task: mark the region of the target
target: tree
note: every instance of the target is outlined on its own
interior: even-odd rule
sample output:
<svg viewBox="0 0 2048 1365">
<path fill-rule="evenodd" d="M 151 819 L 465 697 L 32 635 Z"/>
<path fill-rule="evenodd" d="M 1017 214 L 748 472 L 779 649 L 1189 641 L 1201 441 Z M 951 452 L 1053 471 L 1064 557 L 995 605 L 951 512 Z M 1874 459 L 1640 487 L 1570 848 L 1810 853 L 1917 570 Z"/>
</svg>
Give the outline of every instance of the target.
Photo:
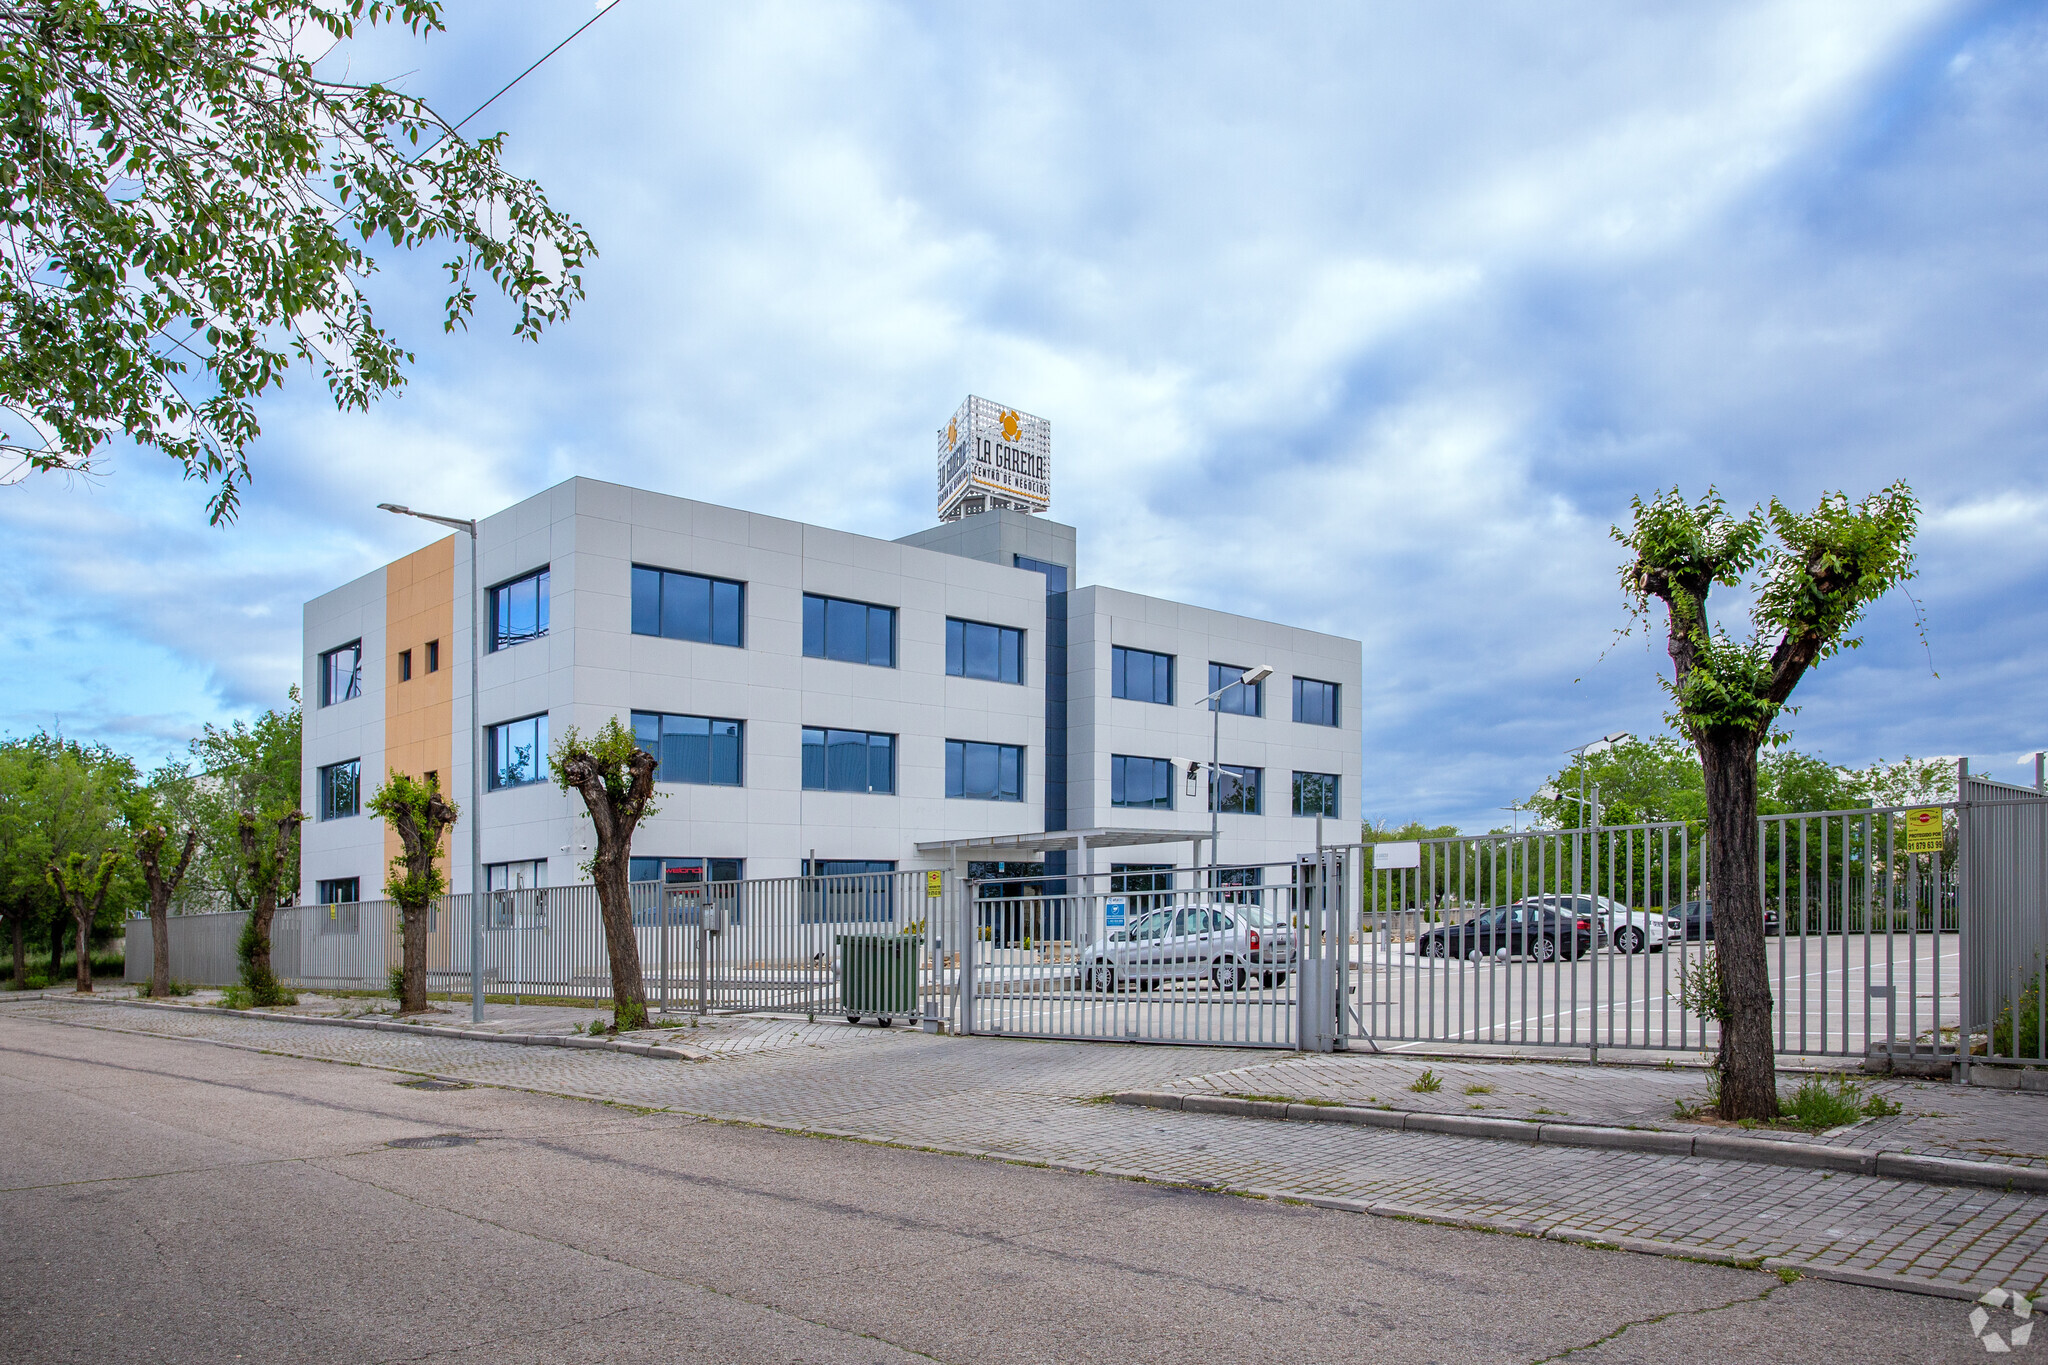
<svg viewBox="0 0 2048 1365">
<path fill-rule="evenodd" d="M 360 26 L 401 23 L 422 36 L 443 28 L 437 0 L 20 0 L 0 7 L 0 233 L 0 406 L 24 432 L 0 432 L 0 446 L 39 470 L 83 470 L 116 432 L 164 452 L 213 488 L 210 520 L 232 519 L 249 469 L 245 452 L 259 431 L 252 400 L 279 385 L 298 357 L 319 367 L 338 407 L 360 409 L 401 383 L 413 356 L 377 325 L 361 283 L 376 270 L 375 238 L 406 249 L 440 242 L 449 253 L 444 330 L 468 325 L 481 273 L 518 307 L 514 335 L 533 341 L 583 296 L 580 268 L 595 252 L 585 230 L 549 205 L 540 187 L 502 168 L 503 135 L 467 140 L 422 101 L 381 86 L 316 76 L 314 62 Z"/>
<path fill-rule="evenodd" d="M 595 885 L 607 944 L 614 998 L 614 1031 L 644 1027 L 647 1017 L 644 988 L 630 902 L 629 857 L 633 833 L 640 820 L 652 812 L 654 756 L 639 748 L 633 734 L 614 716 L 586 741 L 572 725 L 564 731 L 550 757 L 550 767 L 560 788 L 580 794 L 595 830 L 594 851 L 586 867 Z"/>
<path fill-rule="evenodd" d="M 184 780 L 181 769 L 170 769 L 160 775 L 155 798 L 139 811 L 132 834 L 133 852 L 146 886 L 153 947 L 152 999 L 168 999 L 171 989 L 169 931 L 169 907 L 192 861 L 201 831 L 196 824 L 186 824 L 182 841 L 177 837 L 175 803 L 162 788 Z M 176 848 L 175 861 L 166 865 L 166 851 Z"/>
<path fill-rule="evenodd" d="M 102 745 L 87 745 L 45 732 L 0 742 L 0 905 L 11 925 L 17 986 L 26 984 L 25 938 L 29 930 L 48 931 L 51 979 L 60 974 L 63 950 L 74 920 L 69 906 L 49 875 L 52 865 L 64 865 L 73 853 L 92 861 L 122 845 L 118 822 L 137 785 L 133 762 Z M 94 934 L 110 932 L 136 893 L 125 865 L 115 873 L 105 905 L 107 919 L 92 926 Z"/>
<path fill-rule="evenodd" d="M 190 745 L 191 766 L 197 770 L 190 787 L 191 816 L 201 829 L 200 851 L 192 873 L 197 892 L 217 906 L 250 913 L 255 907 L 254 887 L 249 883 L 240 832 L 243 811 L 252 811 L 271 819 L 301 807 L 302 718 L 299 689 L 289 688 L 287 707 L 267 710 L 252 722 L 234 721 L 225 726 L 208 725 Z M 300 883 L 298 830 L 294 825 L 275 888 L 281 905 L 294 903 Z"/>
<path fill-rule="evenodd" d="M 92 992 L 90 934 L 105 906 L 109 888 L 120 859 L 116 852 L 109 850 L 100 855 L 96 863 L 89 863 L 84 855 L 74 852 L 50 866 L 49 877 L 76 922 L 76 990 L 82 993 Z"/>
<path fill-rule="evenodd" d="M 247 923 L 238 944 L 243 982 L 256 1006 L 289 1003 L 290 997 L 278 984 L 271 962 L 271 924 L 279 903 L 282 879 L 295 860 L 288 857 L 296 845 L 298 828 L 305 816 L 296 809 L 265 816 L 250 810 L 242 811 L 238 823 L 238 840 L 252 902 Z"/>
<path fill-rule="evenodd" d="M 1674 678 L 1664 683 L 1675 703 L 1674 722 L 1698 749 L 1702 769 L 1721 999 L 1724 1010 L 1718 1064 L 1722 1118 L 1767 1120 L 1779 1114 L 1771 1026 L 1772 1004 L 1757 882 L 1757 756 L 1806 670 L 1861 641 L 1844 637 L 1872 601 L 1911 576 L 1918 503 L 1902 481 L 1852 506 L 1843 493 L 1826 494 L 1812 513 L 1796 514 L 1775 499 L 1738 520 L 1715 490 L 1689 504 L 1676 488 L 1645 501 L 1632 499 L 1633 525 L 1612 533 L 1630 552 L 1619 573 L 1634 614 L 1647 618 L 1652 597 L 1665 604 Z M 1757 571 L 1750 634 L 1735 639 L 1707 614 L 1708 595 L 1713 586 L 1737 587 Z"/>
<path fill-rule="evenodd" d="M 392 824 L 402 843 L 403 853 L 392 860 L 385 888 L 387 897 L 399 907 L 402 917 L 402 950 L 401 1013 L 426 1010 L 427 935 L 431 906 L 446 890 L 445 879 L 437 864 L 443 838 L 460 814 L 458 808 L 440 793 L 437 775 L 430 774 L 424 783 L 394 770 L 371 797 L 367 808 Z"/>
</svg>

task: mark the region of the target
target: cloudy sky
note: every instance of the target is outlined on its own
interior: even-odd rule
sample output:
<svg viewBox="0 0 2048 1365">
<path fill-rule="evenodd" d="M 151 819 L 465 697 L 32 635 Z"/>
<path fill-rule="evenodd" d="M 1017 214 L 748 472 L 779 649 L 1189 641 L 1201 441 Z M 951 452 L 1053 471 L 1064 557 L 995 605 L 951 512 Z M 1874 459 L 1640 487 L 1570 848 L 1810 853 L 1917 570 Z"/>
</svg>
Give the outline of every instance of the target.
<svg viewBox="0 0 2048 1365">
<path fill-rule="evenodd" d="M 178 749 L 201 723 L 274 705 L 296 676 L 301 602 L 428 539 L 376 502 L 486 513 L 578 473 L 892 538 L 932 522 L 933 431 L 969 391 L 1048 417 L 1055 447 L 1054 516 L 1081 528 L 1082 579 L 1359 637 L 1364 643 L 1365 816 L 1489 827 L 1586 738 L 1662 725 L 1655 636 L 1629 636 L 1608 532 L 1637 493 L 1717 485 L 1738 505 L 1909 481 L 1924 502 L 1919 580 L 1872 611 L 1863 648 L 1808 676 L 1794 742 L 1838 762 L 1956 753 L 2008 779 L 2048 735 L 2048 9 L 1893 0 L 1717 5 L 714 4 L 624 0 L 475 124 L 509 133 L 509 162 L 588 226 L 601 252 L 574 320 L 530 346 L 487 303 L 468 335 L 442 336 L 437 258 L 393 259 L 370 294 L 420 358 L 409 388 L 366 415 L 337 416 L 311 373 L 265 407 L 253 489 L 235 526 L 208 528 L 204 494 L 159 457 L 117 452 L 94 483 L 38 478 L 0 490 L 0 731 L 52 725 L 152 757 Z M 459 0 L 430 42 L 376 35 L 328 59 L 465 113 L 593 13 L 590 0 Z"/>
</svg>

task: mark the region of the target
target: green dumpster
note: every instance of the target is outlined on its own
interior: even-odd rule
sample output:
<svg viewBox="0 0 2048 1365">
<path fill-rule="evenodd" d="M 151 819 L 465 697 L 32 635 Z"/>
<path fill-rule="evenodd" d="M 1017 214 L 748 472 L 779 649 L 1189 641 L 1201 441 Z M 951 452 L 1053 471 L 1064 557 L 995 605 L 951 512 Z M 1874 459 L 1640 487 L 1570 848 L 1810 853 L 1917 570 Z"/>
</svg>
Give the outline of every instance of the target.
<svg viewBox="0 0 2048 1365">
<path fill-rule="evenodd" d="M 862 1016 L 875 1016 L 879 1024 L 886 1027 L 892 1016 L 901 1015 L 907 1020 L 916 1017 L 918 966 L 922 938 L 918 934 L 844 934 L 838 937 L 841 1003 L 849 1023 L 857 1023 Z"/>
</svg>

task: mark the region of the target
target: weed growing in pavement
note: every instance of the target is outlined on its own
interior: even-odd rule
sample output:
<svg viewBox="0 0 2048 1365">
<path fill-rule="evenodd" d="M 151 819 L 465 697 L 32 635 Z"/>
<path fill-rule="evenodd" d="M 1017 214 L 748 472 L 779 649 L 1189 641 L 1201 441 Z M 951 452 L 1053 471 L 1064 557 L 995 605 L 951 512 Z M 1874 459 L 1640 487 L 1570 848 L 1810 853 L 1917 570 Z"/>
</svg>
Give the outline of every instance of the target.
<svg viewBox="0 0 2048 1365">
<path fill-rule="evenodd" d="M 390 997 L 396 1000 L 403 1001 L 404 967 L 400 965 L 391 968 L 388 973 L 388 989 Z"/>
<path fill-rule="evenodd" d="M 235 984 L 224 987 L 219 1003 L 224 1008 L 236 1010 L 245 1010 L 251 1008 L 254 1002 L 250 991 L 246 986 Z"/>
<path fill-rule="evenodd" d="M 603 1019 L 598 1019 L 591 1022 L 587 1030 L 588 1035 L 594 1037 L 602 1036 L 606 1031 Z"/>
<path fill-rule="evenodd" d="M 1483 1095 L 1493 1093 L 1494 1088 L 1490 1085 L 1480 1083 L 1468 1084 L 1464 1089 L 1465 1095 Z"/>
<path fill-rule="evenodd" d="M 1434 1093 L 1442 1089 L 1443 1079 L 1431 1069 L 1426 1068 L 1408 1088 L 1416 1093 Z"/>
<path fill-rule="evenodd" d="M 166 993 L 166 997 L 179 997 L 192 995 L 196 988 L 187 983 L 172 980 Z M 153 998 L 153 982 L 141 982 L 137 988 L 138 998 Z"/>
<path fill-rule="evenodd" d="M 1837 1077 L 1832 1085 L 1824 1078 L 1809 1076 L 1788 1099 L 1781 1099 L 1781 1124 L 1819 1132 L 1857 1122 L 1865 1118 L 1898 1113 L 1900 1106 L 1880 1096 L 1870 1096 L 1846 1077 Z"/>
</svg>

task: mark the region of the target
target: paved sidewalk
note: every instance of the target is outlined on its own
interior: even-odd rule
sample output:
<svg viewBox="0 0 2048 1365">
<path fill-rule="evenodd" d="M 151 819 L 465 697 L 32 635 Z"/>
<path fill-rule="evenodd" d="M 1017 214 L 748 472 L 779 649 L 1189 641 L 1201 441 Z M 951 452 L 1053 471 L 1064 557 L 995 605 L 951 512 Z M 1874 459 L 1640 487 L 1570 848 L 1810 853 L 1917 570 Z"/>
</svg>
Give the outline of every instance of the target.
<svg viewBox="0 0 2048 1365">
<path fill-rule="evenodd" d="M 1416 1059 L 1312 1058 L 1241 1051 L 933 1037 L 916 1032 L 760 1019 L 719 1019 L 715 1030 L 743 1044 L 701 1064 L 166 1011 L 45 999 L 0 1010 L 0 1026 L 21 1015 L 87 1028 L 197 1040 L 788 1128 L 1500 1228 L 1536 1235 L 1675 1247 L 1691 1255 L 1747 1262 L 1775 1260 L 1832 1277 L 1970 1294 L 2001 1283 L 2031 1295 L 2048 1285 L 2048 1197 L 1679 1156 L 1527 1146 L 1462 1137 L 1127 1108 L 1099 1101 L 1112 1090 L 1183 1086 L 1256 1093 L 1298 1093 L 1310 1082 L 1376 1094 Z M 1600 1094 L 1592 1068 L 1503 1064 L 1486 1074 L 1518 1073 L 1494 1091 L 1534 1111 L 1540 1099 Z M 1979 1104 L 2042 1105 L 2046 1098 L 1997 1092 L 1964 1098 L 1976 1123 L 1993 1124 L 1999 1112 Z M 1955 1109 L 1958 1092 L 1929 1085 L 1934 1104 Z"/>
</svg>

